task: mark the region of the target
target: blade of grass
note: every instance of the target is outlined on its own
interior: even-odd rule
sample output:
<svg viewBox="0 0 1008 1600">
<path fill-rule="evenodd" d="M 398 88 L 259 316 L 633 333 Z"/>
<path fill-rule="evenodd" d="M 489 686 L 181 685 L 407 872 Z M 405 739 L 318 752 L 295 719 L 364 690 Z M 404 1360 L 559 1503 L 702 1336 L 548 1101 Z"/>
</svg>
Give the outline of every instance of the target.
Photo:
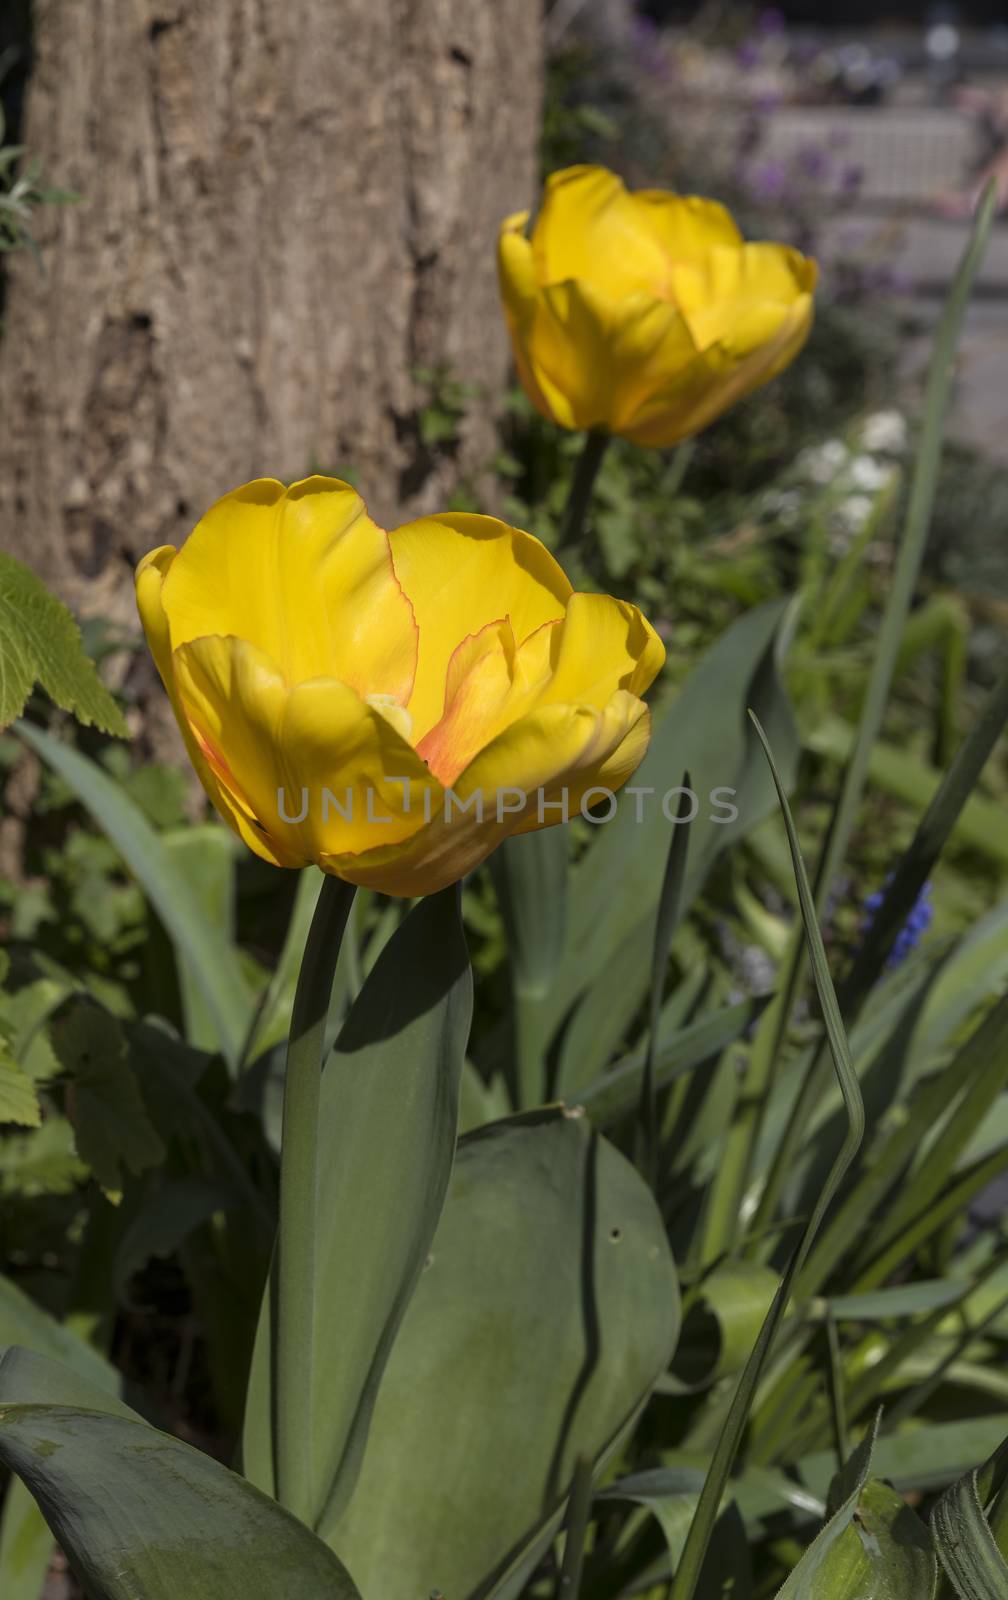
<svg viewBox="0 0 1008 1600">
<path fill-rule="evenodd" d="M 853 1246 L 864 1239 L 873 1257 L 904 1230 L 913 1218 L 929 1207 L 976 1127 L 1008 1078 L 1008 996 L 1004 997 L 967 1041 L 950 1065 L 927 1081 L 910 1102 L 901 1122 L 881 1145 L 813 1249 L 797 1285 L 798 1298 L 806 1299 L 819 1292 L 824 1281 Z M 909 1178 L 907 1172 L 926 1138 L 958 1095 L 958 1099 L 936 1143 Z M 880 1201 L 898 1185 L 901 1192 L 890 1213 L 869 1227 Z"/>
<path fill-rule="evenodd" d="M 556 1590 L 557 1600 L 579 1600 L 585 1545 L 592 1498 L 592 1461 L 583 1455 L 577 1459 L 567 1511 L 564 1555 Z"/>
<path fill-rule="evenodd" d="M 820 918 L 838 868 L 845 857 L 865 787 L 871 751 L 880 727 L 930 528 L 941 457 L 941 444 L 952 384 L 954 354 L 971 289 L 987 246 L 996 210 L 996 185 L 988 183 L 978 207 L 972 233 L 952 286 L 937 333 L 926 392 L 923 419 L 904 527 L 856 737 L 816 872 L 814 905 Z M 803 946 L 798 928 L 786 954 L 777 999 L 766 1010 L 754 1043 L 744 1097 L 750 1106 L 750 1134 L 745 1161 L 740 1163 L 737 1184 L 739 1202 L 749 1184 L 765 1106 L 804 971 Z M 794 1120 L 785 1133 L 753 1218 L 753 1232 L 760 1233 L 773 1216 L 803 1128 Z M 816 1085 L 820 1076 L 818 1057 L 809 1069 L 809 1076 Z M 799 1097 L 804 1112 L 814 1095 Z"/>
<path fill-rule="evenodd" d="M 668 852 L 656 922 L 652 961 L 648 1039 L 641 1083 L 640 1118 L 640 1166 L 647 1180 L 654 1189 L 657 1179 L 659 1135 L 655 1058 L 657 1050 L 664 984 L 672 940 L 682 912 L 682 895 L 688 851 L 689 827 L 687 819 L 691 780 L 689 772 L 685 770 L 682 781 L 682 792 Z"/>
<path fill-rule="evenodd" d="M 738 1451 L 757 1384 L 792 1294 L 793 1286 L 817 1234 L 823 1218 L 864 1136 L 864 1109 L 829 972 L 812 893 L 787 799 L 763 729 L 750 712 L 769 764 L 787 832 L 814 979 L 848 1116 L 848 1133 L 797 1246 L 741 1376 L 713 1455 L 681 1558 L 670 1591 L 669 1600 L 694 1600 L 721 1499 Z"/>
</svg>

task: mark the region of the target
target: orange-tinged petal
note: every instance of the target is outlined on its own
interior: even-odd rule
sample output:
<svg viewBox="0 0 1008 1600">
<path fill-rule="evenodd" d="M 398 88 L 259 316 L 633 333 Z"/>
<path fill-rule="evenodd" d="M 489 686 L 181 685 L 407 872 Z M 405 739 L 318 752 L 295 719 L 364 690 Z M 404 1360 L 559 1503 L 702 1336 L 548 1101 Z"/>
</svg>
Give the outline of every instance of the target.
<svg viewBox="0 0 1008 1600">
<path fill-rule="evenodd" d="M 204 636 L 232 635 L 248 640 L 272 659 L 289 684 L 318 676 L 333 676 L 364 693 L 388 694 L 403 705 L 410 695 L 416 663 L 417 637 L 413 615 L 393 573 L 387 534 L 371 520 L 357 491 L 337 480 L 314 476 L 286 489 L 273 479 L 256 480 L 217 501 L 201 520 L 173 562 L 165 580 L 164 601 L 174 647 Z"/>
<path fill-rule="evenodd" d="M 450 513 L 405 524 L 390 535 L 394 567 L 399 581 L 412 606 L 419 630 L 419 650 L 415 686 L 407 707 L 413 720 L 413 742 L 418 744 L 444 713 L 448 666 L 458 643 L 505 616 L 519 644 L 545 623 L 562 616 L 572 588 L 561 568 L 539 540 L 494 518 L 467 513 Z"/>
<path fill-rule="evenodd" d="M 285 865 L 304 865 L 334 851 L 362 851 L 381 843 L 397 844 L 424 825 L 423 789 L 441 792 L 418 756 L 379 708 L 364 703 L 352 688 L 333 679 L 312 679 L 289 689 L 274 663 L 250 642 L 231 638 L 200 638 L 178 648 L 174 657 L 180 699 L 197 740 L 221 787 Z"/>
<path fill-rule="evenodd" d="M 562 822 L 562 789 L 567 788 L 567 812 L 573 816 L 590 788 L 617 789 L 633 773 L 646 751 L 650 724 L 646 707 L 626 691 L 618 691 L 604 708 L 556 705 L 542 706 L 509 727 L 467 767 L 446 795 L 446 806 L 434 806 L 430 823 L 398 849 L 377 849 L 355 856 L 330 857 L 322 865 L 356 883 L 393 895 L 432 893 L 476 868 L 508 835 Z M 544 802 L 542 822 L 539 815 L 539 789 Z"/>
<path fill-rule="evenodd" d="M 164 546 L 149 553 L 138 565 L 136 579 L 136 595 L 139 614 L 154 660 L 166 689 L 191 762 L 203 787 L 219 814 L 258 856 L 277 866 L 290 864 L 277 856 L 270 843 L 250 821 L 247 815 L 218 781 L 197 739 L 181 704 L 174 673 L 168 618 L 163 605 L 163 582 L 177 555 L 174 547 Z"/>
</svg>

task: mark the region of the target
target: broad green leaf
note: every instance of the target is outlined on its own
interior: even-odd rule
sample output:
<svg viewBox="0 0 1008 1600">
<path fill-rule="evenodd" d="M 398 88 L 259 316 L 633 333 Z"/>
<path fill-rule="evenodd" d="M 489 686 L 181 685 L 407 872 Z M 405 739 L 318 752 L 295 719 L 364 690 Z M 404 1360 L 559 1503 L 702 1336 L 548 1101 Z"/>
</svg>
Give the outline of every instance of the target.
<svg viewBox="0 0 1008 1600">
<path fill-rule="evenodd" d="M 0 1277 L 0 1347 L 17 1344 L 28 1348 L 5 1349 L 0 1357 L 0 1406 L 7 1400 L 93 1405 L 130 1414 L 117 1398 L 121 1380 L 118 1373 L 97 1352 L 68 1327 L 57 1322 L 8 1281 Z M 5 1600 L 39 1600 L 53 1545 L 53 1536 L 34 1500 L 18 1479 L 10 1480 L 0 1521 L 0 1592 Z"/>
<path fill-rule="evenodd" d="M 241 1478 L 197 1450 L 140 1422 L 105 1412 L 54 1404 L 6 1404 L 0 1407 L 0 1460 L 24 1480 L 92 1600 L 306 1600 L 361 1600 L 336 1556 L 304 1526 Z"/>
<path fill-rule="evenodd" d="M 56 1032 L 56 1050 L 70 1081 L 67 1093 L 67 1110 L 74 1128 L 78 1154 L 107 1193 L 118 1193 L 123 1187 L 122 1168 L 136 1175 L 164 1160 L 164 1146 L 149 1117 L 134 1074 L 129 1064 L 127 1042 L 119 1021 L 93 1005 L 78 1004 Z"/>
<path fill-rule="evenodd" d="M 126 863 L 143 888 L 180 954 L 189 964 L 194 981 L 200 984 L 224 1057 L 233 1068 L 239 1060 L 252 1017 L 252 998 L 235 949 L 221 940 L 191 890 L 176 874 L 169 854 L 138 808 L 102 769 L 79 752 L 29 723 L 19 722 L 16 730 L 22 739 L 65 780 L 119 850 Z"/>
<path fill-rule="evenodd" d="M 428 1252 L 447 1189 L 456 1139 L 460 1081 L 471 1016 L 471 977 L 454 889 L 421 901 L 385 946 L 348 1015 L 323 1071 L 318 1135 L 324 1158 L 318 1195 L 314 1307 L 318 1352 L 331 1353 L 316 1372 L 317 1428 L 310 1442 L 316 1517 L 333 1518 L 353 1484 L 384 1364 Z M 245 1471 L 253 1481 L 272 1492 L 274 1477 L 270 1383 L 273 1286 L 268 1286 L 260 1321 L 249 1392 L 245 1434 Z"/>
<path fill-rule="evenodd" d="M 461 1141 L 447 1205 L 381 1383 L 359 1481 L 346 1512 L 320 1530 L 346 1562 L 365 1594 L 387 1600 L 415 1600 L 437 1589 L 457 1600 L 513 1596 L 555 1530 L 579 1455 L 603 1463 L 636 1415 L 669 1360 L 678 1330 L 678 1289 L 662 1222 L 649 1190 L 635 1170 L 578 1115 L 549 1109 L 484 1127 Z"/>
<path fill-rule="evenodd" d="M 37 682 L 60 708 L 70 712 L 81 722 L 123 739 L 130 737 L 120 709 L 99 678 L 94 665 L 81 646 L 80 631 L 71 613 L 27 566 L 0 551 L 0 727 L 4 727 L 20 716 Z"/>
<path fill-rule="evenodd" d="M 718 854 L 761 822 L 773 808 L 773 789 L 745 711 L 753 706 L 769 732 L 788 784 L 794 773 L 799 745 L 793 716 L 778 675 L 778 663 L 787 631 L 787 603 L 773 602 L 745 613 L 712 647 L 670 705 L 657 713 L 648 754 L 622 799 L 616 819 L 603 825 L 572 876 L 569 903 L 569 938 L 552 999 L 552 1018 L 559 1023 L 576 996 L 596 980 L 619 948 L 629 941 L 640 951 L 639 995 L 646 992 L 661 879 L 654 869 L 655 860 L 665 860 L 670 824 L 661 807 L 665 795 L 680 787 L 684 768 L 688 768 L 700 811 L 690 826 L 690 857 L 682 904 L 687 909 Z M 634 795 L 634 788 L 654 791 L 649 795 Z M 711 802 L 715 790 L 727 791 Z M 738 810 L 730 821 L 729 805 Z"/>
</svg>

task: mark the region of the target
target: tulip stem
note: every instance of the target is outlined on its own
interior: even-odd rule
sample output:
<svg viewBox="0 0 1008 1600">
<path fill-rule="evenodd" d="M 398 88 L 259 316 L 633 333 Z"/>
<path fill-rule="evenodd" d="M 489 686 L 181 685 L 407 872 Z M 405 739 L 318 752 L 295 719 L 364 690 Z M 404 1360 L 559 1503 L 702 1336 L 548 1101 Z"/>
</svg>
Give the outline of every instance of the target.
<svg viewBox="0 0 1008 1600">
<path fill-rule="evenodd" d="M 571 484 L 561 526 L 560 547 L 564 551 L 578 548 L 583 542 L 587 516 L 596 479 L 611 436 L 607 433 L 592 431 L 586 434 Z"/>
<path fill-rule="evenodd" d="M 288 1046 L 284 1092 L 276 1271 L 277 1294 L 273 1367 L 275 1475 L 278 1501 L 310 1526 L 316 1513 L 311 1444 L 315 1419 L 315 1257 L 319 1115 L 324 1038 L 336 965 L 344 931 L 353 903 L 355 887 L 329 875 L 324 878 L 308 936 L 296 988 Z"/>
</svg>

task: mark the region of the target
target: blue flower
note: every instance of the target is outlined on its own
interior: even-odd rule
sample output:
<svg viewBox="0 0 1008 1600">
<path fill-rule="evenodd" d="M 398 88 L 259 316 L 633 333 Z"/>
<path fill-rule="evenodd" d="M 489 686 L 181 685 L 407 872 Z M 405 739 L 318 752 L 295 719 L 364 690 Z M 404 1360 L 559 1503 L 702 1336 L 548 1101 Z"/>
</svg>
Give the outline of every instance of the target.
<svg viewBox="0 0 1008 1600">
<path fill-rule="evenodd" d="M 917 946 L 933 921 L 934 909 L 931 903 L 932 886 L 929 880 L 924 885 L 902 928 L 895 939 L 886 963 L 887 970 L 898 967 Z M 867 934 L 883 901 L 885 892 L 892 879 L 891 873 L 886 879 L 882 889 L 870 894 L 864 902 L 866 917 L 862 931 L 863 935 Z"/>
</svg>

